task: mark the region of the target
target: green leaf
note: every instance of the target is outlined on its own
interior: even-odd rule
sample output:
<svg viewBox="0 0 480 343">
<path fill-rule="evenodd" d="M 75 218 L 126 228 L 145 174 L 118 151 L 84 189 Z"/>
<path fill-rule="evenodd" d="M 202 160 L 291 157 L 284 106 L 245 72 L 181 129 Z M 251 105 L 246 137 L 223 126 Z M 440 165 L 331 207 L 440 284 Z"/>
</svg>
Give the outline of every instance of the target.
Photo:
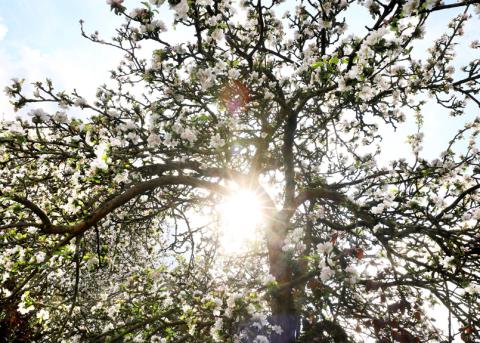
<svg viewBox="0 0 480 343">
<path fill-rule="evenodd" d="M 339 60 L 340 59 L 336 56 L 334 56 L 330 58 L 329 63 L 332 64 L 338 64 Z"/>
<path fill-rule="evenodd" d="M 324 65 L 324 62 L 321 60 L 320 60 L 316 62 L 311 65 L 312 70 L 313 69 L 316 69 Z"/>
</svg>

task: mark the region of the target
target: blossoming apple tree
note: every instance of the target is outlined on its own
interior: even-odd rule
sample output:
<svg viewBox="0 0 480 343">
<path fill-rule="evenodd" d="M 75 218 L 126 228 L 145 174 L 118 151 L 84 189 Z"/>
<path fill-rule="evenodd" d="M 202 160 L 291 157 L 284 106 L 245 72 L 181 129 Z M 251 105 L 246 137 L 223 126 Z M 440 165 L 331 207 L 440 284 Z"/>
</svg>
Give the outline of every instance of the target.
<svg viewBox="0 0 480 343">
<path fill-rule="evenodd" d="M 24 80 L 14 80 L 6 89 L 16 110 L 27 109 L 28 115 L 0 122 L 0 335 L 10 341 L 65 342 L 329 342 L 453 342 L 456 338 L 471 343 L 480 336 L 480 211 L 479 118 L 467 120 L 469 112 L 478 112 L 480 104 L 480 43 L 475 40 L 459 62 L 455 48 L 469 21 L 478 21 L 479 1 L 470 0 L 444 3 L 436 0 L 300 1 L 292 4 L 274 0 L 208 0 L 154 1 L 127 9 L 122 0 L 108 0 L 113 13 L 126 19 L 111 41 L 81 29 L 86 39 L 123 50 L 124 58 L 107 84 L 99 87 L 94 102 L 75 92 L 56 91 L 52 81 L 36 82 L 29 89 Z M 253 236 L 237 251 L 222 245 L 222 220 L 218 205 L 239 191 L 249 190 L 259 199 L 262 217 Z M 422 158 L 422 119 L 432 102 L 440 107 L 466 125 L 447 139 L 442 153 L 435 159 Z M 381 158 L 383 130 L 400 126 L 413 117 L 418 129 L 409 137 L 412 159 Z M 450 13 L 451 20 L 420 60 L 411 50 L 424 39 L 430 21 Z M 362 21 L 365 32 L 353 32 L 347 24 Z M 165 24 L 166 12 L 174 15 L 172 24 Z"/>
</svg>

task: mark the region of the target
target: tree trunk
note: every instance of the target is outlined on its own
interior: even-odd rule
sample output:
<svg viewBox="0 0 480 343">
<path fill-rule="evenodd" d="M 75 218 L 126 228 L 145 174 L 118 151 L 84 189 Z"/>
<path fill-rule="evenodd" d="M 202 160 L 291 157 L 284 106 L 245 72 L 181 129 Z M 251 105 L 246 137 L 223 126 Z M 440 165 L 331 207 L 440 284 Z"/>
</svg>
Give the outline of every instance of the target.
<svg viewBox="0 0 480 343">
<path fill-rule="evenodd" d="M 268 239 L 267 237 L 270 272 L 275 278 L 281 291 L 274 293 L 271 300 L 272 324 L 281 326 L 283 331 L 281 335 L 273 334 L 271 338 L 271 343 L 291 343 L 295 342 L 297 335 L 299 319 L 297 311 L 295 307 L 293 295 L 291 287 L 281 287 L 289 283 L 292 279 L 292 270 L 286 255 L 282 249 L 286 235 L 286 227 L 283 223 L 278 226 L 278 222 L 272 225 L 268 231 Z"/>
</svg>

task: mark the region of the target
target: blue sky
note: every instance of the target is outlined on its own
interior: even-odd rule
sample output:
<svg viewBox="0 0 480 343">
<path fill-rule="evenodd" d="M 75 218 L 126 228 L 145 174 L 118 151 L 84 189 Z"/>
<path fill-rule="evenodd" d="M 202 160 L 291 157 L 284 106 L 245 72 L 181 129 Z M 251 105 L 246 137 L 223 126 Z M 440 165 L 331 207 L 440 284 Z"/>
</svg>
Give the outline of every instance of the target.
<svg viewBox="0 0 480 343">
<path fill-rule="evenodd" d="M 4 88 L 12 77 L 25 78 L 30 82 L 51 78 L 58 90 L 69 90 L 76 89 L 87 98 L 93 98 L 97 86 L 108 80 L 109 76 L 108 71 L 117 65 L 122 55 L 118 50 L 94 44 L 81 37 L 80 33 L 79 20 L 84 19 L 87 32 L 99 31 L 102 37 L 111 37 L 116 27 L 121 23 L 121 19 L 113 14 L 104 0 L 0 0 L 0 91 Z M 427 106 L 425 113 L 425 148 L 422 154 L 431 159 L 445 148 L 449 137 L 463 125 L 464 120 L 448 117 L 448 114 L 437 105 Z M 460 12 L 458 9 L 433 14 L 427 25 L 427 33 L 424 40 L 417 44 L 415 55 L 419 58 L 425 55 L 425 51 L 432 43 L 433 39 L 440 37 L 446 28 L 450 17 Z M 395 133 L 385 128 L 385 159 L 408 155 L 408 147 L 405 143 L 405 136 L 414 132 L 413 119 L 409 124 Z M 475 26 L 480 27 L 478 16 L 468 26 L 459 48 L 458 63 L 473 59 L 473 50 L 468 48 L 469 42 L 476 38 L 477 32 Z M 363 32 L 364 21 L 369 16 L 366 10 L 355 9 L 347 22 L 352 32 Z M 0 118 L 12 117 L 12 111 L 5 94 L 0 92 Z M 466 117 L 470 120 L 479 114 L 477 108 L 470 106 Z M 125 4 L 129 8 L 141 2 L 140 0 L 126 0 Z M 162 7 L 162 19 L 170 16 L 166 7 Z"/>
<path fill-rule="evenodd" d="M 79 20 L 84 18 L 87 31 L 91 32 L 97 29 L 107 37 L 111 37 L 121 20 L 110 12 L 109 8 L 103 0 L 43 0 L 39 1 L 25 0 L 0 0 L 0 86 L 2 91 L 12 77 L 24 78 L 31 82 L 44 79 L 49 76 L 60 89 L 77 89 L 88 96 L 93 96 L 96 86 L 108 79 L 108 70 L 116 66 L 121 56 L 118 51 L 94 44 L 81 37 Z M 11 110 L 3 91 L 0 95 L 0 115 L 11 115 Z"/>
<path fill-rule="evenodd" d="M 101 1 L 72 1 L 44 0 L 40 1 L 22 0 L 4 1 L 0 2 L 0 12 L 3 19 L 4 23 L 8 28 L 8 33 L 4 42 L 11 47 L 15 45 L 27 45 L 32 48 L 42 50 L 48 52 L 60 47 L 82 48 L 86 45 L 74 38 L 79 38 L 79 32 L 78 19 L 83 18 L 95 21 L 97 25 L 101 25 L 107 27 L 105 20 L 111 21 L 108 12 L 107 6 L 99 6 Z"/>
</svg>

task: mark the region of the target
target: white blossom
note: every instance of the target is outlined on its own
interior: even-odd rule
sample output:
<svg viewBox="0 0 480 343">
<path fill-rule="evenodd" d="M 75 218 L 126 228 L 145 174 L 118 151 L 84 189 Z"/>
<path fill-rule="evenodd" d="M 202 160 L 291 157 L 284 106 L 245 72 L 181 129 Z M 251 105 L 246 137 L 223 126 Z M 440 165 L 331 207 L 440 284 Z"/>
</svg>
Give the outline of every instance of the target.
<svg viewBox="0 0 480 343">
<path fill-rule="evenodd" d="M 455 257 L 453 256 L 447 256 L 440 260 L 440 264 L 445 268 L 447 269 L 451 269 L 455 267 Z"/>
<path fill-rule="evenodd" d="M 210 146 L 215 149 L 218 148 L 220 148 L 225 145 L 225 140 L 221 138 L 222 137 L 218 134 L 215 134 L 215 135 L 211 137 L 210 142 Z"/>
<path fill-rule="evenodd" d="M 350 265 L 345 268 L 345 272 L 348 273 L 348 278 L 346 279 L 350 282 L 348 283 L 352 284 L 352 285 L 357 283 L 359 275 L 356 269 L 353 265 Z"/>
<path fill-rule="evenodd" d="M 107 114 L 112 117 L 114 118 L 118 118 L 120 117 L 120 113 L 116 110 L 112 109 L 108 111 Z"/>
<path fill-rule="evenodd" d="M 257 335 L 253 342 L 254 343 L 268 343 L 270 342 L 268 338 L 266 336 L 262 335 Z"/>
<path fill-rule="evenodd" d="M 260 329 L 262 329 L 264 327 L 269 325 L 266 314 L 257 312 L 252 315 L 252 320 L 256 326 Z"/>
<path fill-rule="evenodd" d="M 167 343 L 166 339 L 156 335 L 155 335 L 151 337 L 150 340 L 151 343 Z"/>
<path fill-rule="evenodd" d="M 125 1 L 123 0 L 106 0 L 106 2 L 108 5 L 115 6 L 119 6 Z"/>
<path fill-rule="evenodd" d="M 379 204 L 371 208 L 371 212 L 374 214 L 381 214 L 383 211 L 385 207 L 386 206 L 382 203 Z"/>
<path fill-rule="evenodd" d="M 210 68 L 206 68 L 208 69 L 202 69 L 197 72 L 197 76 L 201 86 L 203 90 L 207 90 L 213 86 L 215 81 L 215 74 L 214 74 L 212 69 Z"/>
<path fill-rule="evenodd" d="M 24 134 L 24 130 L 20 123 L 16 121 L 15 121 L 11 123 L 8 128 L 10 133 L 17 134 Z"/>
<path fill-rule="evenodd" d="M 104 143 L 101 143 L 95 147 L 94 152 L 96 156 L 97 157 L 93 160 L 91 165 L 93 169 L 104 169 L 104 170 L 108 168 L 107 159 L 108 159 L 107 154 L 108 145 Z"/>
<path fill-rule="evenodd" d="M 480 295 L 480 285 L 478 285 L 470 284 L 465 290 L 465 292 L 472 295 L 476 294 Z"/>
<path fill-rule="evenodd" d="M 36 313 L 36 318 L 43 322 L 47 321 L 49 318 L 49 312 L 44 309 L 42 309 Z"/>
<path fill-rule="evenodd" d="M 151 26 L 152 25 L 158 30 L 161 32 L 167 31 L 167 29 L 165 23 L 161 20 L 156 19 L 151 22 Z"/>
<path fill-rule="evenodd" d="M 280 325 L 272 325 L 271 329 L 273 329 L 271 330 L 277 334 L 277 335 L 281 335 L 283 332 L 284 331 Z"/>
<path fill-rule="evenodd" d="M 43 122 L 47 121 L 48 117 L 48 115 L 43 109 L 39 108 L 35 109 L 34 109 L 29 112 L 29 115 L 38 120 Z"/>
<path fill-rule="evenodd" d="M 186 17 L 187 14 L 189 9 L 188 1 L 186 0 L 181 0 L 178 4 L 172 7 L 172 8 L 176 13 L 179 18 L 183 18 Z"/>
<path fill-rule="evenodd" d="M 165 1 L 166 0 L 149 0 L 149 2 L 153 5 L 157 6 L 161 6 Z"/>
<path fill-rule="evenodd" d="M 193 130 L 189 128 L 185 128 L 185 129 L 181 134 L 181 138 L 187 140 L 192 144 L 197 140 L 197 138 L 196 134 Z"/>
<path fill-rule="evenodd" d="M 274 276 L 270 274 L 267 274 L 263 277 L 262 282 L 263 284 L 267 285 L 271 283 L 276 281 L 275 277 Z"/>
<path fill-rule="evenodd" d="M 178 141 L 174 140 L 171 134 L 170 133 L 166 133 L 164 136 L 164 144 L 168 147 L 174 147 L 178 145 Z"/>
<path fill-rule="evenodd" d="M 147 139 L 147 142 L 149 146 L 155 147 L 160 145 L 161 143 L 161 139 L 159 135 L 154 133 L 151 133 Z"/>
<path fill-rule="evenodd" d="M 211 329 L 211 333 L 212 337 L 215 342 L 221 342 L 222 340 L 220 333 L 223 327 L 223 320 L 221 317 L 217 317 L 215 321 L 213 326 Z"/>
<path fill-rule="evenodd" d="M 4 294 L 2 295 L 6 298 L 11 297 L 9 296 L 13 293 L 11 291 L 5 288 L 0 288 L 0 294 Z"/>
<path fill-rule="evenodd" d="M 229 79 L 233 80 L 237 80 L 239 79 L 241 75 L 240 70 L 234 68 L 230 68 L 232 69 L 229 69 L 228 74 Z"/>
<path fill-rule="evenodd" d="M 37 263 L 41 263 L 44 262 L 46 255 L 46 253 L 41 251 L 39 252 L 37 252 L 35 256 L 35 259 Z"/>
<path fill-rule="evenodd" d="M 85 107 L 87 105 L 87 101 L 82 97 L 78 97 L 74 102 L 74 105 L 80 107 Z"/>
<path fill-rule="evenodd" d="M 211 38 L 217 42 L 223 39 L 224 35 L 222 30 L 217 28 L 211 34 Z"/>
<path fill-rule="evenodd" d="M 264 99 L 266 100 L 270 100 L 274 99 L 274 95 L 271 91 L 267 90 L 266 90 L 264 94 Z"/>
<path fill-rule="evenodd" d="M 326 266 L 324 266 L 321 271 L 320 278 L 322 281 L 324 283 L 331 279 L 334 275 L 335 273 L 330 267 Z"/>
<path fill-rule="evenodd" d="M 34 310 L 34 308 L 33 304 L 30 304 L 28 307 L 26 302 L 29 295 L 29 294 L 30 293 L 26 292 L 22 294 L 20 303 L 19 304 L 17 309 L 19 313 L 23 315 L 24 314 L 28 313 Z"/>
<path fill-rule="evenodd" d="M 28 313 L 34 310 L 34 306 L 32 305 L 26 307 L 26 304 L 22 302 L 20 302 L 20 304 L 18 306 L 18 312 L 23 315 Z"/>
<path fill-rule="evenodd" d="M 67 114 L 63 111 L 58 111 L 53 115 L 52 119 L 56 122 L 60 124 L 62 124 L 67 123 L 68 119 L 68 118 Z"/>
<path fill-rule="evenodd" d="M 318 253 L 321 254 L 328 254 L 332 252 L 333 250 L 333 243 L 328 241 L 328 242 L 323 243 L 319 243 L 317 246 Z"/>
</svg>

